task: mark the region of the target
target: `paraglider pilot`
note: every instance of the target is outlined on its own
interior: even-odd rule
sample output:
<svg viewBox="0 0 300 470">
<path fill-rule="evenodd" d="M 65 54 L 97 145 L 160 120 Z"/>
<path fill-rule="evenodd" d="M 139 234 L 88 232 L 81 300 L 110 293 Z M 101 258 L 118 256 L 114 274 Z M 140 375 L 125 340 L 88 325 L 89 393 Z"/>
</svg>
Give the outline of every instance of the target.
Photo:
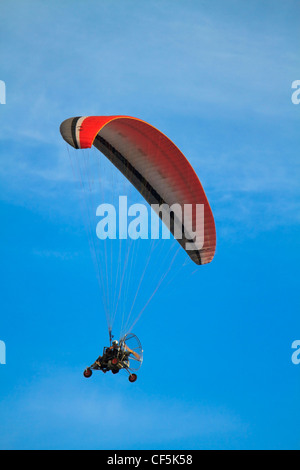
<svg viewBox="0 0 300 470">
<path fill-rule="evenodd" d="M 126 357 L 126 361 L 129 365 L 128 357 L 131 353 L 137 360 L 140 360 L 140 356 L 136 352 L 131 349 L 124 343 L 120 346 L 118 341 L 114 340 L 111 346 L 105 349 L 103 355 L 98 357 L 98 358 L 95 362 L 91 367 L 100 369 L 104 372 L 111 370 L 117 372 L 119 371 L 119 368 L 116 369 L 113 367 L 117 364 L 121 354 L 125 352 Z"/>
</svg>

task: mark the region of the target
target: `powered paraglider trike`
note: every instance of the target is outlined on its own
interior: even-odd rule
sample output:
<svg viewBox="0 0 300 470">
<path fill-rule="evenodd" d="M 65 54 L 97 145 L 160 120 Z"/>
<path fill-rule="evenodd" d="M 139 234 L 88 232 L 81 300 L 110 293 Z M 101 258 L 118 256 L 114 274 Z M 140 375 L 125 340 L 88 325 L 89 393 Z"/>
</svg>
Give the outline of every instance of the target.
<svg viewBox="0 0 300 470">
<path fill-rule="evenodd" d="M 114 374 L 119 373 L 121 369 L 129 373 L 129 381 L 134 383 L 137 379 L 137 376 L 135 372 L 141 367 L 143 360 L 143 352 L 141 344 L 136 335 L 129 333 L 119 341 L 113 341 L 110 347 L 104 347 L 103 354 L 93 364 L 84 371 L 84 377 L 91 378 L 93 370 L 99 371 L 99 370 L 105 373 L 110 371 Z"/>
<path fill-rule="evenodd" d="M 84 371 L 84 377 L 90 377 L 94 370 L 110 371 L 115 374 L 122 370 L 127 370 L 131 383 L 137 379 L 136 372 L 142 364 L 142 347 L 137 337 L 131 331 L 168 275 L 175 277 L 181 269 L 192 266 L 195 273 L 194 267 L 210 263 L 214 257 L 216 246 L 216 232 L 213 214 L 200 180 L 189 162 L 173 141 L 155 127 L 140 119 L 121 115 L 107 116 L 82 116 L 66 119 L 60 126 L 61 135 L 66 142 L 74 174 L 80 184 L 80 191 L 85 199 L 83 212 L 92 256 L 106 316 L 110 342 L 96 362 Z M 150 207 L 156 218 L 165 227 L 170 243 L 162 244 L 159 236 L 150 236 L 140 228 L 147 217 L 142 216 L 141 205 L 146 211 Z M 146 204 L 135 204 L 127 209 L 127 197 L 133 191 L 135 201 L 141 198 Z M 112 342 L 112 329 L 116 330 L 117 323 L 119 342 Z M 165 248 L 175 241 L 176 254 Z M 110 225 L 108 215 L 119 222 L 118 226 Z M 104 170 L 111 169 L 111 176 L 107 177 Z M 127 223 L 129 217 L 135 217 L 129 227 Z M 116 197 L 120 200 L 117 212 Z M 121 181 L 115 181 L 120 175 Z"/>
</svg>

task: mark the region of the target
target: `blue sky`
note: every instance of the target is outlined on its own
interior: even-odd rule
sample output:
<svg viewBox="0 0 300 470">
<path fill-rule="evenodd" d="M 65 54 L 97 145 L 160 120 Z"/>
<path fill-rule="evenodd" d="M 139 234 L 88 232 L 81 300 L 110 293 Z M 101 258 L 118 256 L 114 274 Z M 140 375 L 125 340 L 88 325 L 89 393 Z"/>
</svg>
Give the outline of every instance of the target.
<svg viewBox="0 0 300 470">
<path fill-rule="evenodd" d="M 299 2 L 214 0 L 208 1 L 124 1 L 46 2 L 13 0 L 1 5 L 1 58 L 0 79 L 6 82 L 6 105 L 0 105 L 1 264 L 0 339 L 6 343 L 7 365 L 0 365 L 0 448 L 5 449 L 215 449 L 300 448 L 299 423 L 300 366 L 291 363 L 292 341 L 300 339 L 298 266 L 300 260 L 299 175 L 299 106 L 291 104 L 292 82 L 299 79 Z M 135 329 L 144 346 L 145 359 L 136 384 L 130 384 L 124 373 L 117 376 L 98 374 L 89 381 L 83 379 L 82 370 L 98 356 L 107 340 L 104 314 L 84 228 L 81 223 L 66 146 L 59 133 L 59 124 L 70 116 L 125 114 L 146 120 L 171 138 L 192 163 L 205 189 L 215 216 L 218 241 L 215 261 L 192 274 L 179 275 L 154 297 Z M 160 260 L 154 257 L 148 278 L 150 282 Z"/>
</svg>

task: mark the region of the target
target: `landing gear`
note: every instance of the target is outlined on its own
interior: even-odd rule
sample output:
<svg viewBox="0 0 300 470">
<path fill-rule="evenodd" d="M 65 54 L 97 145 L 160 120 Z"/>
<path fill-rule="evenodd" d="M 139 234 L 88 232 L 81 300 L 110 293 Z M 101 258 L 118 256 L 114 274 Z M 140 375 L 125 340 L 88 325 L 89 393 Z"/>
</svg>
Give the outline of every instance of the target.
<svg viewBox="0 0 300 470">
<path fill-rule="evenodd" d="M 84 372 L 83 374 L 85 378 L 90 378 L 92 375 L 92 370 L 88 368 L 84 371 Z"/>
<path fill-rule="evenodd" d="M 129 375 L 129 381 L 132 383 L 136 381 L 137 379 L 137 375 L 134 373 L 133 373 Z"/>
</svg>

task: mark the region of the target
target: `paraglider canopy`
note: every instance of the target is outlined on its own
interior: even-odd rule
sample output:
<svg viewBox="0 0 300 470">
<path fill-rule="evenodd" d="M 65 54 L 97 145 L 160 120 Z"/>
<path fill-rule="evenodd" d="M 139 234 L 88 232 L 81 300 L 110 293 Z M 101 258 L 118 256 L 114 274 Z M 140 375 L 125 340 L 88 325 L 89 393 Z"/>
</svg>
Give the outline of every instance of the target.
<svg viewBox="0 0 300 470">
<path fill-rule="evenodd" d="M 216 242 L 216 233 L 213 215 L 208 201 L 202 186 L 195 172 L 189 162 L 175 144 L 159 130 L 142 120 L 127 116 L 91 116 L 70 118 L 63 122 L 60 129 L 62 135 L 66 142 L 76 149 L 90 148 L 94 145 L 99 150 L 119 169 L 157 213 L 164 222 L 164 211 L 168 211 L 170 222 L 169 230 L 173 235 L 181 230 L 182 238 L 175 237 L 192 260 L 199 265 L 211 262 L 215 254 Z M 185 213 L 184 219 L 179 216 L 174 206 Z M 193 208 L 186 212 L 186 207 Z M 196 211 L 200 206 L 202 211 Z"/>
</svg>

